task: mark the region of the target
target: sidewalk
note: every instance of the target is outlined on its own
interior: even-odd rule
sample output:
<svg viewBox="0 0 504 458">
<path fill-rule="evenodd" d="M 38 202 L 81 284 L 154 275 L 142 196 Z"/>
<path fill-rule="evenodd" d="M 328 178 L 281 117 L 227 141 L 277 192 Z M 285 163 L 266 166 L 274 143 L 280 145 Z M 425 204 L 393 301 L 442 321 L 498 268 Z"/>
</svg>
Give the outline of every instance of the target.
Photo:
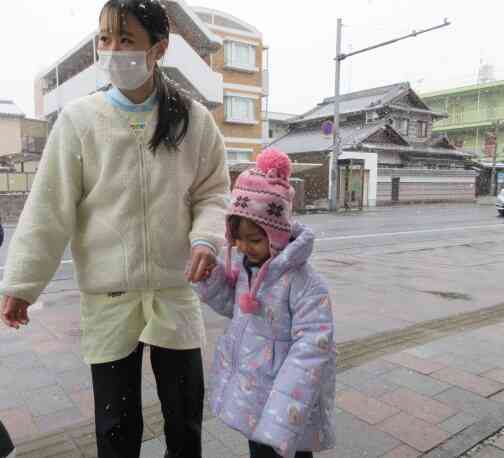
<svg viewBox="0 0 504 458">
<path fill-rule="evenodd" d="M 336 429 L 338 444 L 334 451 L 317 454 L 316 458 L 391 457 L 453 457 L 460 456 L 504 427 L 504 307 L 499 306 L 487 311 L 418 325 L 404 330 L 341 344 L 337 390 Z M 58 297 L 58 302 L 75 305 L 54 305 L 32 313 L 32 321 L 29 327 L 18 332 L 2 329 L 0 333 L 0 416 L 15 439 L 20 457 L 96 457 L 92 418 L 93 402 L 89 370 L 79 355 L 79 313 L 76 294 Z M 163 452 L 162 437 L 162 418 L 157 400 L 149 358 L 145 357 L 143 385 L 145 430 L 142 458 L 161 457 Z M 223 425 L 206 408 L 204 426 L 204 458 L 248 458 L 246 441 Z M 222 320 L 206 316 L 209 346 L 205 354 L 205 365 L 210 362 L 216 337 L 221 331 Z M 472 456 L 501 456 L 498 447 L 492 445 L 476 450 Z"/>
</svg>

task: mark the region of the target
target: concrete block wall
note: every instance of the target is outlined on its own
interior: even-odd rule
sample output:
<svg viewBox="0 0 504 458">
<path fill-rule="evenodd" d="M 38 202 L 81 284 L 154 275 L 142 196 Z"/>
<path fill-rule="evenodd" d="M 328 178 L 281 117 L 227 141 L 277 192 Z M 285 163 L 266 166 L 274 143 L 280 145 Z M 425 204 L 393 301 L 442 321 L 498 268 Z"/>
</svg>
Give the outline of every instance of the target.
<svg viewBox="0 0 504 458">
<path fill-rule="evenodd" d="M 0 194 L 0 216 L 3 223 L 15 223 L 17 222 L 22 211 L 27 198 L 28 194 L 24 193 L 12 193 L 8 194 Z"/>
<path fill-rule="evenodd" d="M 401 169 L 381 168 L 378 173 L 377 205 L 388 205 L 392 203 L 392 178 L 400 178 L 399 191 L 399 199 L 397 203 L 417 203 L 452 202 L 473 202 L 476 198 L 476 179 L 477 175 L 474 171 L 466 170 L 439 170 L 417 169 Z"/>
</svg>

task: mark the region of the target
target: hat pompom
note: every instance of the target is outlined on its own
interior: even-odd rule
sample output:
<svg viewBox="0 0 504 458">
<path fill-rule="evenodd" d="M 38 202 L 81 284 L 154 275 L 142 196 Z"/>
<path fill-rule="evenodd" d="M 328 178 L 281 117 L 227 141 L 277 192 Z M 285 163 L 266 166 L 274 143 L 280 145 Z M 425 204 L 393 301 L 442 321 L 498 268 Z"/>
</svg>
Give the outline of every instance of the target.
<svg viewBox="0 0 504 458">
<path fill-rule="evenodd" d="M 241 295 L 239 300 L 240 304 L 240 308 L 242 312 L 248 314 L 252 314 L 257 313 L 260 309 L 260 305 L 258 301 L 249 293 L 246 293 Z"/>
<path fill-rule="evenodd" d="M 277 176 L 286 180 L 290 178 L 292 166 L 289 157 L 283 152 L 274 148 L 266 148 L 256 159 L 257 168 L 267 175 L 272 170 L 276 170 Z"/>
</svg>

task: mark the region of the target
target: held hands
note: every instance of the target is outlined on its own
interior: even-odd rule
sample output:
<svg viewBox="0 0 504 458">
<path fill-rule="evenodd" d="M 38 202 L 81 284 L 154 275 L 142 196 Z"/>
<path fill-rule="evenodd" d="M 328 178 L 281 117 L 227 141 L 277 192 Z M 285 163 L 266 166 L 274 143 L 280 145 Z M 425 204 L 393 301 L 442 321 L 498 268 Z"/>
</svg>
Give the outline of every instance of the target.
<svg viewBox="0 0 504 458">
<path fill-rule="evenodd" d="M 29 321 L 27 310 L 30 304 L 22 299 L 17 298 L 6 295 L 0 308 L 0 317 L 3 322 L 9 327 L 17 329 L 22 325 L 27 325 Z"/>
<path fill-rule="evenodd" d="M 192 250 L 191 260 L 186 269 L 186 277 L 189 282 L 197 283 L 209 277 L 209 276 L 216 265 L 216 258 L 212 250 L 208 247 L 204 245 L 196 245 Z"/>
</svg>

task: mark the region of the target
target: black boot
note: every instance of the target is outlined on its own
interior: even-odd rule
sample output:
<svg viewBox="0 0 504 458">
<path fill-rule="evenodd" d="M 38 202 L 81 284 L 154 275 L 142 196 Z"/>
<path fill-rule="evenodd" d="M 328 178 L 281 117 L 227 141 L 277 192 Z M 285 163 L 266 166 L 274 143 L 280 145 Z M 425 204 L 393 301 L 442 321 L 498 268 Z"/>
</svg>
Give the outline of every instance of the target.
<svg viewBox="0 0 504 458">
<path fill-rule="evenodd" d="M 181 454 L 177 453 L 171 452 L 168 450 L 167 449 L 164 455 L 164 458 L 182 458 Z"/>
<path fill-rule="evenodd" d="M 15 449 L 14 445 L 6 429 L 0 420 L 0 457 L 11 457 Z"/>
</svg>

